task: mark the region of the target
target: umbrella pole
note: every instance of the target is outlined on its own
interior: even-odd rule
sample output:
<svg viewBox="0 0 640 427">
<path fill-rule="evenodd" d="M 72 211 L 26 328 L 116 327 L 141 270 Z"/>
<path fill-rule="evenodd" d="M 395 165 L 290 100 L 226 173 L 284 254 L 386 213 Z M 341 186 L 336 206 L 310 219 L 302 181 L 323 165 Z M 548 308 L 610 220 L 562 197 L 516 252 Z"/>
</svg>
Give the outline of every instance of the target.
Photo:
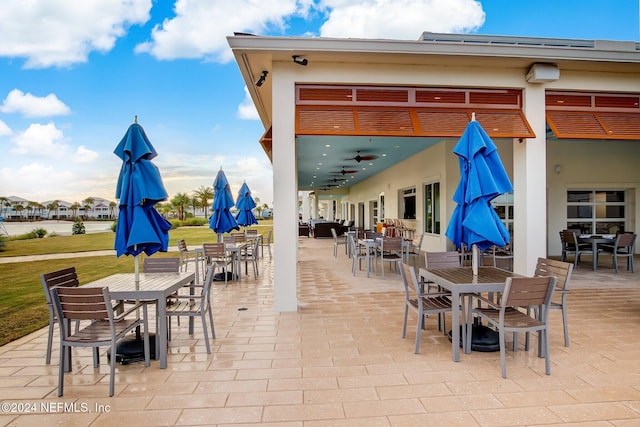
<svg viewBox="0 0 640 427">
<path fill-rule="evenodd" d="M 479 253 L 478 248 L 476 244 L 472 244 L 472 267 L 473 275 L 476 276 L 478 275 L 478 271 Z"/>
<path fill-rule="evenodd" d="M 136 290 L 140 289 L 139 288 L 139 262 L 138 255 L 135 255 L 134 258 L 134 277 Z"/>
</svg>

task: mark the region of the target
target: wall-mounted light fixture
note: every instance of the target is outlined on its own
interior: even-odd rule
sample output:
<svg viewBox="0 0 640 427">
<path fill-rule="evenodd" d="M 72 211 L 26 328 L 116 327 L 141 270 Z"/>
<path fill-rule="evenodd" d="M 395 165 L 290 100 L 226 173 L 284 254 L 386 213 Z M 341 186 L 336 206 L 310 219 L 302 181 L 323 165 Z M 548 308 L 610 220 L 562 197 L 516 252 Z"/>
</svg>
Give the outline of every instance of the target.
<svg viewBox="0 0 640 427">
<path fill-rule="evenodd" d="M 292 58 L 294 63 L 295 63 L 302 66 L 307 66 L 309 61 L 305 58 L 300 57 L 302 56 L 297 55 L 293 55 Z"/>
<path fill-rule="evenodd" d="M 554 170 L 556 174 L 560 174 L 561 172 L 561 167 L 558 163 L 558 165 L 555 165 Z"/>
<path fill-rule="evenodd" d="M 525 78 L 527 82 L 532 83 L 544 83 L 551 82 L 555 81 L 559 79 L 560 75 L 559 67 L 555 64 L 551 63 L 534 63 L 530 68 L 527 73 Z"/>
<path fill-rule="evenodd" d="M 256 80 L 255 84 L 257 87 L 261 87 L 265 81 L 269 71 L 263 70 L 261 75 L 257 81 Z"/>
</svg>

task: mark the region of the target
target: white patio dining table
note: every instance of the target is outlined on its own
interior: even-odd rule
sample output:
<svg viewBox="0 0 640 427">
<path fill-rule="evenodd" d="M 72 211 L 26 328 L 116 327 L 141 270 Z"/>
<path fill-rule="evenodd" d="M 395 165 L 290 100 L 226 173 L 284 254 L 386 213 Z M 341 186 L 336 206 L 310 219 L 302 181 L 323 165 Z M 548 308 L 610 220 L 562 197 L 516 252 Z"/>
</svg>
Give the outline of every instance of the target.
<svg viewBox="0 0 640 427">
<path fill-rule="evenodd" d="M 598 265 L 598 244 L 611 244 L 615 243 L 615 235 L 592 235 L 588 234 L 586 235 L 580 235 L 578 238 L 580 243 L 591 243 L 592 247 L 592 267 L 593 271 L 597 271 Z"/>
<path fill-rule="evenodd" d="M 168 338 L 167 329 L 166 302 L 168 297 L 184 286 L 195 283 L 195 272 L 180 272 L 178 273 L 140 273 L 138 287 L 136 288 L 134 273 L 116 274 L 102 278 L 84 285 L 83 287 L 108 287 L 111 297 L 115 300 L 155 300 L 157 304 L 157 315 L 156 352 L 159 356 L 160 368 L 165 369 L 167 365 Z M 188 330 L 193 333 L 193 319 L 191 316 Z"/>
<path fill-rule="evenodd" d="M 365 246 L 366 250 L 366 267 L 367 277 L 370 277 L 371 265 L 371 261 L 372 255 L 374 258 L 374 266 L 377 274 L 377 265 L 375 262 L 377 258 L 375 254 L 376 252 L 376 248 L 380 246 L 380 241 L 377 239 L 359 239 L 358 244 Z"/>
</svg>

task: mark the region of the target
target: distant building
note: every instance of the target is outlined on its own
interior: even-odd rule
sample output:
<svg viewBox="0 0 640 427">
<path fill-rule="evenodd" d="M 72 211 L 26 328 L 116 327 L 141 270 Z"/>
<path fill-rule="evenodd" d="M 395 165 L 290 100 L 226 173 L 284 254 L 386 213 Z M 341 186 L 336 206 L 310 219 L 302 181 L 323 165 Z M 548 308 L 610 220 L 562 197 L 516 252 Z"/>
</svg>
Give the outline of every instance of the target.
<svg viewBox="0 0 640 427">
<path fill-rule="evenodd" d="M 45 206 L 47 215 L 43 215 L 44 218 L 49 219 L 69 219 L 73 218 L 73 213 L 71 209 L 72 204 L 68 202 L 61 200 L 57 200 L 58 205 L 56 209 L 49 209 L 49 207 L 53 205 L 56 200 L 50 200 L 41 203 Z"/>
<path fill-rule="evenodd" d="M 104 219 L 102 220 L 116 219 L 118 215 L 117 203 L 109 200 L 98 197 L 90 197 L 83 200 L 92 199 L 93 203 L 87 206 L 80 202 L 76 204 L 61 200 L 49 200 L 42 202 L 31 201 L 17 196 L 0 197 L 0 216 L 2 216 L 7 220 L 33 220 L 56 219 L 72 219 L 77 217 L 90 220 Z"/>
</svg>

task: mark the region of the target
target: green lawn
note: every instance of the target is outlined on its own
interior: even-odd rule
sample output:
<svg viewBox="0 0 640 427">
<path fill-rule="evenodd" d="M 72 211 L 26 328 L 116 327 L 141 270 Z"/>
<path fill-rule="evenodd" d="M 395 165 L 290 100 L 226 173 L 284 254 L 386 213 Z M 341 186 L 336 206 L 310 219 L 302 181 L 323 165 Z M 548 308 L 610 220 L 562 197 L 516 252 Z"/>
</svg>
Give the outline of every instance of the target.
<svg viewBox="0 0 640 427">
<path fill-rule="evenodd" d="M 48 324 L 48 316 L 44 294 L 39 278 L 40 274 L 72 266 L 76 267 L 81 283 L 85 283 L 116 273 L 133 271 L 133 257 L 125 256 L 118 258 L 114 256 L 101 256 L 0 264 L 1 289 L 0 300 L 0 346 L 43 327 Z M 76 252 L 113 249 L 114 233 L 101 233 L 15 241 L 8 241 L 4 251 L 0 252 L 0 257 Z M 177 239 L 185 239 L 189 246 L 198 246 L 205 242 L 215 241 L 216 235 L 206 226 L 198 227 L 182 227 L 170 231 L 170 246 L 175 247 Z M 249 228 L 257 228 L 261 234 L 266 234 L 272 227 L 272 221 L 261 221 L 259 225 Z M 177 253 L 159 253 L 153 256 L 176 256 Z"/>
</svg>

